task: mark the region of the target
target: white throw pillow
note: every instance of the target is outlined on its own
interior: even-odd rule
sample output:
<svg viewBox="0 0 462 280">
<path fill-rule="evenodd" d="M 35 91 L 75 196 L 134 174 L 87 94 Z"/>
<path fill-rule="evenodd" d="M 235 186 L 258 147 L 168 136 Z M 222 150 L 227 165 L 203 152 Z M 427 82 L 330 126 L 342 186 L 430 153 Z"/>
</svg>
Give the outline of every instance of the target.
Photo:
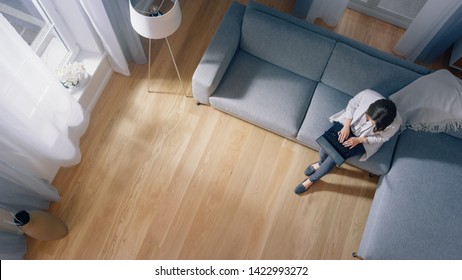
<svg viewBox="0 0 462 280">
<path fill-rule="evenodd" d="M 396 104 L 398 111 L 402 117 L 404 126 L 416 130 L 420 130 L 432 132 L 452 132 L 462 129 L 462 81 L 447 70 L 443 69 L 421 77 L 389 97 Z"/>
</svg>

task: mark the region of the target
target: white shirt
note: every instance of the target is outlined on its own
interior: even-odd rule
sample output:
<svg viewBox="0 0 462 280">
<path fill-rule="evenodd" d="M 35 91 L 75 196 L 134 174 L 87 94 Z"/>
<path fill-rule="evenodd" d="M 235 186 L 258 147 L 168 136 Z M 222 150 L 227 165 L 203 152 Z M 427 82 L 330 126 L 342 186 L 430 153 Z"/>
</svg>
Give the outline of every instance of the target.
<svg viewBox="0 0 462 280">
<path fill-rule="evenodd" d="M 375 126 L 374 124 L 367 120 L 366 114 L 362 114 L 364 115 L 356 122 L 351 124 L 350 127 L 351 130 L 354 135 L 358 137 L 363 137 L 366 135 L 370 134 L 370 130 L 372 129 L 373 130 Z"/>
</svg>

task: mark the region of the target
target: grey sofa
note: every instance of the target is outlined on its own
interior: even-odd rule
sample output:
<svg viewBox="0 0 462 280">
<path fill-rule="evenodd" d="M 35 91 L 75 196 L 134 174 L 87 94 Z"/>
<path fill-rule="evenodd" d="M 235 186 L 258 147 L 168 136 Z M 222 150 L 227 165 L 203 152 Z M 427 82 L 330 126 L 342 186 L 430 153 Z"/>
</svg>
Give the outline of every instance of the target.
<svg viewBox="0 0 462 280">
<path fill-rule="evenodd" d="M 452 136 L 442 133 L 425 133 L 408 130 L 400 134 L 394 155 L 391 169 L 386 175 L 381 177 L 373 201 L 358 253 L 363 258 L 372 259 L 462 259 L 462 181 L 462 134 Z"/>
<path fill-rule="evenodd" d="M 231 5 L 193 75 L 192 84 L 193 95 L 198 104 L 206 104 L 314 149 L 319 149 L 315 139 L 330 126 L 328 117 L 346 107 L 350 98 L 368 87 L 387 97 L 423 75 L 430 73 L 429 69 L 402 60 L 342 36 L 251 1 L 246 7 L 235 2 Z M 414 133 L 405 131 L 402 135 L 394 135 L 373 157 L 361 163 L 358 156 L 347 160 L 349 164 L 381 177 L 358 253 L 361 257 L 370 259 L 393 258 L 462 258 L 462 244 L 459 240 L 449 244 L 446 236 L 456 239 L 457 234 L 461 235 L 462 223 L 455 218 L 462 216 L 462 206 L 452 205 L 457 201 L 442 201 L 438 208 L 421 213 L 415 212 L 414 204 L 424 207 L 432 197 L 436 181 L 440 191 L 444 187 L 454 192 L 450 197 L 462 198 L 462 190 L 454 185 L 462 179 L 432 173 L 462 171 L 462 156 L 446 163 L 442 154 L 427 148 L 439 140 L 438 144 L 450 154 L 451 148 L 444 143 L 457 145 L 462 152 L 462 140 L 445 134 Z M 447 249 L 437 255 L 425 254 L 433 250 L 432 246 Z M 412 150 L 413 142 L 418 140 L 422 154 Z M 451 218 L 451 226 L 443 225 L 446 218 Z M 431 241 L 430 245 L 421 247 L 421 243 Z M 435 161 L 427 161 L 426 153 Z M 432 214 L 424 218 L 428 211 Z M 441 217 L 437 222 L 434 217 Z M 412 163 L 412 169 L 407 168 Z"/>
</svg>

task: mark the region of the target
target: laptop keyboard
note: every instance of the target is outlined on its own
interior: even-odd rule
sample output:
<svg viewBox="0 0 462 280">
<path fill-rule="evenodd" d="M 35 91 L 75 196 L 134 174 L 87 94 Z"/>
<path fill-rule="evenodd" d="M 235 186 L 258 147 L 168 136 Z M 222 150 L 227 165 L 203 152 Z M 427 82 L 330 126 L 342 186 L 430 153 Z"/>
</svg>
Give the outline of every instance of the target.
<svg viewBox="0 0 462 280">
<path fill-rule="evenodd" d="M 352 149 L 350 149 L 347 147 L 343 146 L 343 144 L 338 141 L 338 134 L 336 131 L 332 130 L 329 130 L 324 133 L 324 136 L 331 145 L 341 154 L 343 158 L 349 158 L 350 154 L 352 151 Z"/>
</svg>

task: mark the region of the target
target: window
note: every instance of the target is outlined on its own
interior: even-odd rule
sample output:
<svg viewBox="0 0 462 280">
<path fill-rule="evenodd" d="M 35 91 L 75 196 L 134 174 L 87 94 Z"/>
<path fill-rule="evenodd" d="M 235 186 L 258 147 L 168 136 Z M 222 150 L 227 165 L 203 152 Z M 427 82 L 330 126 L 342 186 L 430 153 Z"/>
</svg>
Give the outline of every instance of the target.
<svg viewBox="0 0 462 280">
<path fill-rule="evenodd" d="M 411 23 L 428 0 L 350 0 L 350 8 L 358 11 L 370 16 L 375 17 L 406 29 Z"/>
<path fill-rule="evenodd" d="M 73 60 L 79 52 L 79 45 L 74 41 L 66 27 L 66 25 L 50 0 L 0 0 L 0 11 L 3 15 L 21 36 L 42 59 L 51 71 L 54 71 L 61 66 Z"/>
</svg>

